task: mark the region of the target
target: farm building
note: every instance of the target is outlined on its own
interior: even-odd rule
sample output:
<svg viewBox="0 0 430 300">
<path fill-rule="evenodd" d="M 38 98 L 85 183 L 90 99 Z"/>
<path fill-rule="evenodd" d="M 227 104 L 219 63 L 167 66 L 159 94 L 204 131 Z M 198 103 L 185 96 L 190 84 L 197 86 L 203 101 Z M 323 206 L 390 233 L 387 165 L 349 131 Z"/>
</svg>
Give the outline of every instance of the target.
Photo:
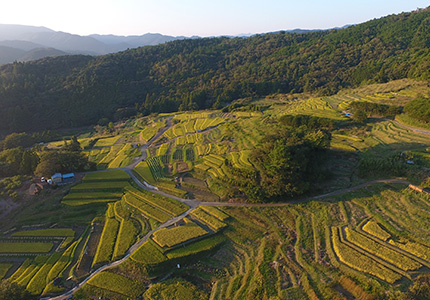
<svg viewBox="0 0 430 300">
<path fill-rule="evenodd" d="M 61 177 L 63 178 L 63 183 L 69 183 L 73 182 L 75 178 L 75 174 L 73 173 L 67 173 L 69 174 L 65 174 Z"/>
<path fill-rule="evenodd" d="M 73 173 L 64 174 L 64 175 L 60 173 L 55 173 L 55 174 L 51 176 L 52 183 L 57 184 L 64 184 L 71 183 L 73 182 L 75 178 L 75 174 Z"/>
<path fill-rule="evenodd" d="M 62 182 L 63 178 L 62 179 L 62 174 L 60 173 L 55 173 L 55 174 L 51 176 L 51 179 L 53 183 L 57 184 Z"/>
</svg>

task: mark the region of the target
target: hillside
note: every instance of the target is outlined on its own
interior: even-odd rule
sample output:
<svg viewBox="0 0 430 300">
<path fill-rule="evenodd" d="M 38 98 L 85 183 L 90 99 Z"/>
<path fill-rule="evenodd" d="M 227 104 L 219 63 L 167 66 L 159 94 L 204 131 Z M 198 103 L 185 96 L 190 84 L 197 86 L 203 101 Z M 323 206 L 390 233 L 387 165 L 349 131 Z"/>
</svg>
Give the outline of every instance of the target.
<svg viewBox="0 0 430 300">
<path fill-rule="evenodd" d="M 256 99 L 242 99 L 220 110 L 187 111 L 133 118 L 92 128 L 69 129 L 62 138 L 46 131 L 35 134 L 12 134 L 0 143 L 0 181 L 0 275 L 36 296 L 66 299 L 73 293 L 73 299 L 107 298 L 112 299 L 216 299 L 369 299 L 418 300 L 429 287 L 430 249 L 428 208 L 430 197 L 424 188 L 430 188 L 430 130 L 403 124 L 404 119 L 424 124 L 428 119 L 430 90 L 427 81 L 403 79 L 380 84 L 364 85 L 329 96 L 316 97 L 308 94 L 278 94 Z M 50 177 L 55 172 L 69 173 L 76 172 L 73 183 L 49 187 L 41 182 L 40 176 Z M 357 109 L 365 113 L 365 118 L 357 120 Z M 36 183 L 43 187 L 34 195 Z"/>
<path fill-rule="evenodd" d="M 0 67 L 0 118 L 5 121 L 0 124 L 1 131 L 33 130 L 94 124 L 104 117 L 115 120 L 140 112 L 145 113 L 175 111 L 179 109 L 201 109 L 221 105 L 242 97 L 262 96 L 274 93 L 315 92 L 324 95 L 332 94 L 343 88 L 358 86 L 363 83 L 380 82 L 402 78 L 429 79 L 429 39 L 430 10 L 426 10 L 390 16 L 343 29 L 297 34 L 284 32 L 254 36 L 249 38 L 211 38 L 175 41 L 162 45 L 135 49 L 96 58 L 78 57 L 60 57 L 22 64 L 17 63 Z"/>
</svg>

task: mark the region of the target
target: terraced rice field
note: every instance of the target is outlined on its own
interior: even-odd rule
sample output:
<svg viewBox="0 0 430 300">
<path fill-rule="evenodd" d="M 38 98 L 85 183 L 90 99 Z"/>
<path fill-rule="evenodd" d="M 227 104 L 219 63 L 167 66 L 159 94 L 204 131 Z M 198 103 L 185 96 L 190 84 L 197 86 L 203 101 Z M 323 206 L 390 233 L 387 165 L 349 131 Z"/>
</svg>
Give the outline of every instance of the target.
<svg viewBox="0 0 430 300">
<path fill-rule="evenodd" d="M 378 287 L 384 292 L 388 285 L 395 289 L 398 285 L 410 281 L 417 273 L 426 272 L 429 262 L 429 241 L 427 224 L 430 220 L 426 212 L 430 198 L 405 190 L 393 191 L 400 187 L 394 186 L 392 191 L 381 185 L 376 185 L 372 187 L 345 195 L 299 205 L 290 205 L 274 208 L 228 208 L 224 210 L 232 217 L 224 219 L 231 229 L 222 233 L 230 240 L 211 260 L 202 262 L 206 268 L 216 266 L 225 268 L 225 275 L 219 277 L 213 287 L 210 299 L 226 298 L 240 299 L 251 292 L 270 297 L 301 299 L 343 299 L 336 287 L 338 283 L 350 294 L 361 294 L 362 299 L 372 299 L 377 292 L 365 291 L 368 284 Z"/>
</svg>

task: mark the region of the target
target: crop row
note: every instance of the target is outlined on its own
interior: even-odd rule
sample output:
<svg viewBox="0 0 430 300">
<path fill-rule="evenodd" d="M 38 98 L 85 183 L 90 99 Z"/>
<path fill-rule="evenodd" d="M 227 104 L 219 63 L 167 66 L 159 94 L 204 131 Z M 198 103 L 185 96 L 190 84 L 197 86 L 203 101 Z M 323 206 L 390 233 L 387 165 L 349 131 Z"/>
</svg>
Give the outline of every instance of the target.
<svg viewBox="0 0 430 300">
<path fill-rule="evenodd" d="M 194 223 L 188 223 L 188 224 L 181 226 L 170 228 L 163 228 L 157 231 L 153 235 L 153 240 L 161 247 L 172 247 L 187 241 L 204 235 L 208 233 L 208 232 L 196 224 Z"/>
<path fill-rule="evenodd" d="M 98 172 L 90 173 L 86 174 L 84 178 L 83 177 L 83 182 L 90 182 L 99 181 L 103 182 L 108 181 L 129 181 L 130 177 L 125 171 L 121 170 L 111 170 L 109 171 Z"/>
<path fill-rule="evenodd" d="M 47 278 L 50 271 L 55 264 L 60 258 L 61 257 L 61 253 L 56 252 L 50 256 L 47 260 L 38 270 L 31 279 L 28 284 L 26 288 L 28 291 L 34 295 L 40 295 L 44 289 L 47 283 Z"/>
<path fill-rule="evenodd" d="M 430 247 L 428 247 L 418 243 L 408 241 L 405 243 L 396 242 L 390 239 L 389 243 L 403 250 L 412 254 L 425 260 L 430 261 Z"/>
<path fill-rule="evenodd" d="M 53 243 L 47 242 L 0 242 L 0 253 L 46 253 L 50 252 L 53 247 Z"/>
<path fill-rule="evenodd" d="M 139 232 L 138 226 L 133 219 L 128 219 L 128 218 L 121 221 L 117 238 L 114 249 L 113 256 L 114 259 L 118 258 L 124 255 L 129 248 L 133 245 Z"/>
<path fill-rule="evenodd" d="M 207 251 L 211 250 L 216 247 L 221 243 L 227 239 L 221 235 L 215 235 L 204 239 L 190 244 L 185 247 L 181 247 L 170 251 L 166 253 L 167 259 L 173 259 L 187 256 L 199 253 L 203 251 Z"/>
<path fill-rule="evenodd" d="M 382 265 L 378 263 L 369 257 L 364 255 L 341 242 L 340 237 L 339 228 L 335 227 L 332 227 L 332 238 L 333 246 L 334 250 L 340 261 L 354 269 L 366 273 L 373 275 L 389 283 L 394 283 L 402 277 L 401 275 Z"/>
<path fill-rule="evenodd" d="M 51 229 L 47 229 L 29 230 L 16 232 L 11 236 L 16 237 L 74 237 L 75 233 L 73 229 L 69 228 L 49 228 Z"/>
<path fill-rule="evenodd" d="M 217 231 L 227 226 L 224 222 L 221 221 L 217 218 L 208 213 L 202 209 L 201 208 L 197 208 L 191 212 L 191 214 L 201 221 L 205 223 L 210 226 L 213 230 Z"/>
<path fill-rule="evenodd" d="M 108 182 L 84 182 L 73 187 L 72 187 L 71 191 L 75 192 L 78 191 L 96 191 L 98 192 L 103 191 L 122 192 L 123 188 L 127 186 L 129 186 L 129 182 L 125 181 L 112 181 Z"/>
<path fill-rule="evenodd" d="M 113 146 L 121 137 L 120 135 L 116 135 L 118 136 L 108 137 L 98 139 L 94 146 L 95 147 L 106 147 Z"/>
<path fill-rule="evenodd" d="M 134 188 L 129 188 L 128 191 L 136 197 L 150 204 L 155 206 L 160 209 L 174 216 L 177 216 L 183 213 L 187 210 L 187 206 L 180 202 L 167 197 L 145 191 L 141 191 Z"/>
<path fill-rule="evenodd" d="M 153 206 L 129 193 L 124 194 L 124 198 L 127 204 L 142 212 L 146 217 L 154 219 L 159 222 L 163 223 L 167 221 L 171 218 L 171 216 L 158 209 Z"/>
<path fill-rule="evenodd" d="M 93 266 L 100 263 L 109 262 L 112 258 L 113 253 L 116 240 L 119 227 L 119 222 L 114 218 L 109 217 L 106 214 L 106 219 L 105 223 L 100 240 L 93 262 Z"/>
<path fill-rule="evenodd" d="M 123 145 L 114 145 L 110 147 L 110 151 L 107 154 L 103 159 L 99 161 L 99 165 L 103 164 L 107 166 L 110 162 L 116 158 L 118 153 L 123 147 Z"/>
<path fill-rule="evenodd" d="M 222 221 L 226 220 L 229 216 L 225 213 L 219 210 L 218 208 L 209 206 L 200 206 L 200 208 L 213 216 L 217 218 L 221 221 Z"/>
<path fill-rule="evenodd" d="M 59 259 L 54 265 L 49 272 L 47 276 L 46 282 L 49 282 L 53 280 L 57 277 L 61 276 L 61 273 L 70 265 L 73 260 L 75 252 L 77 246 L 81 240 L 81 238 L 73 243 L 64 251 L 62 255 Z"/>
<path fill-rule="evenodd" d="M 81 192 L 77 190 L 74 190 L 70 192 L 70 193 L 63 197 L 63 200 L 81 200 L 90 199 L 88 200 L 95 199 L 101 199 L 110 198 L 117 199 L 119 200 L 122 196 L 123 192 Z"/>
<path fill-rule="evenodd" d="M 156 181 L 160 179 L 162 176 L 162 167 L 158 158 L 154 157 L 150 157 L 146 159 L 146 160 L 154 178 Z"/>
<path fill-rule="evenodd" d="M 168 143 L 163 143 L 165 144 L 161 144 L 157 150 L 157 156 L 159 156 L 167 154 L 168 148 L 169 150 L 170 144 Z"/>
<path fill-rule="evenodd" d="M 172 160 L 177 160 L 182 161 L 183 159 L 183 153 L 182 149 L 176 149 L 173 153 L 172 158 L 174 159 Z"/>
<path fill-rule="evenodd" d="M 140 156 L 142 154 L 139 150 L 132 147 L 131 144 L 125 144 L 123 148 L 116 154 L 115 158 L 111 160 L 112 161 L 108 164 L 108 168 L 112 168 L 112 169 L 126 166 L 132 163 L 134 157 Z"/>
<path fill-rule="evenodd" d="M 376 237 L 382 239 L 380 240 L 387 241 L 391 236 L 391 235 L 380 227 L 375 221 L 369 220 L 362 228 L 362 230 Z"/>
<path fill-rule="evenodd" d="M 357 232 L 346 227 L 345 229 L 346 235 L 347 240 L 375 255 L 380 257 L 396 266 L 405 271 L 414 270 L 419 269 L 422 265 L 408 257 L 381 244 Z"/>
<path fill-rule="evenodd" d="M 163 262 L 167 259 L 159 249 L 158 247 L 152 240 L 148 239 L 145 243 L 136 250 L 131 256 L 131 257 L 134 261 L 148 265 L 154 265 Z"/>
<path fill-rule="evenodd" d="M 133 172 L 136 172 L 139 176 L 142 179 L 147 182 L 151 184 L 155 184 L 155 180 L 148 164 L 147 161 L 141 161 L 133 170 Z"/>
<path fill-rule="evenodd" d="M 211 149 L 211 144 L 203 144 L 196 146 L 196 148 L 198 156 L 202 156 L 210 153 Z"/>
</svg>

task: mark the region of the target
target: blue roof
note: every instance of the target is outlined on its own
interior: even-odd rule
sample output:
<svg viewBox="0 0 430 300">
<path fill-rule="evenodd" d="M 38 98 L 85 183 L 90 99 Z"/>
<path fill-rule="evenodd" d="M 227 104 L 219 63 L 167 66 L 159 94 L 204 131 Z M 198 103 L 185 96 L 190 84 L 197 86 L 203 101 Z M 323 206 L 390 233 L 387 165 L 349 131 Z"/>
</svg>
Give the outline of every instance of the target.
<svg viewBox="0 0 430 300">
<path fill-rule="evenodd" d="M 75 174 L 73 173 L 67 173 L 69 174 L 65 174 L 62 176 L 64 180 L 66 178 L 71 178 L 75 177 Z"/>
<path fill-rule="evenodd" d="M 56 173 L 50 177 L 53 179 L 54 178 L 61 178 L 62 176 L 62 174 L 60 173 Z"/>
</svg>

